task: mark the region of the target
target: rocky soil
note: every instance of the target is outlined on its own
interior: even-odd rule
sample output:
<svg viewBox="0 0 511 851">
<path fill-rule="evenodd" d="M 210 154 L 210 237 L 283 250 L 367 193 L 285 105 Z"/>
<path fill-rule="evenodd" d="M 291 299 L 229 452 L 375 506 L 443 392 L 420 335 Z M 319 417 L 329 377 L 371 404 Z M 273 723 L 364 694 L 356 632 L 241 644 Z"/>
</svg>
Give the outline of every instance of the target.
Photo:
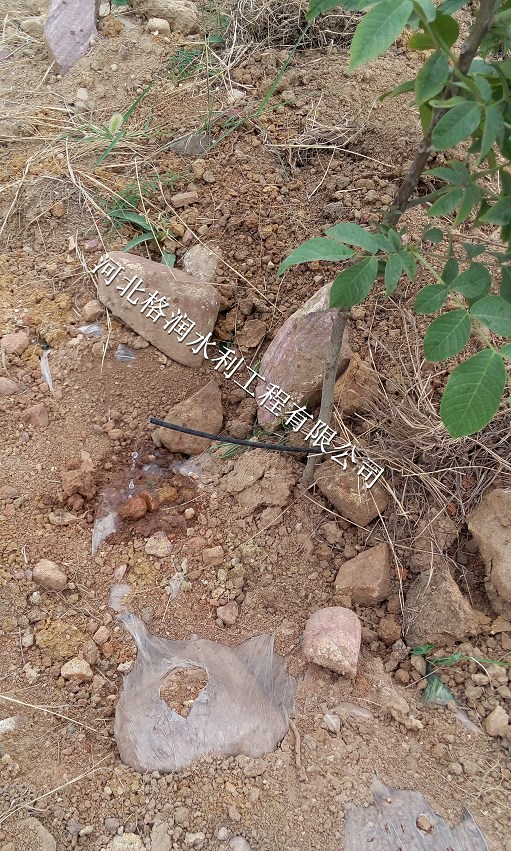
<svg viewBox="0 0 511 851">
<path fill-rule="evenodd" d="M 103 15 L 96 45 L 66 76 L 55 75 L 43 41 L 45 3 L 31 0 L 19 11 L 3 8 L 6 22 L 0 52 L 2 97 L 7 107 L 0 123 L 0 172 L 7 189 L 1 203 L 0 302 L 0 851 L 81 848 L 114 851 L 229 848 L 241 851 L 342 851 L 345 817 L 348 804 L 368 805 L 374 774 L 391 787 L 418 790 L 451 826 L 468 807 L 494 851 L 510 851 L 511 647 L 506 551 L 509 526 L 493 519 L 508 504 L 509 476 L 502 470 L 469 526 L 442 505 L 398 502 L 388 470 L 373 502 L 362 501 L 356 477 L 332 475 L 327 461 L 310 490 L 302 483 L 303 461 L 290 453 L 234 452 L 221 445 L 180 443 L 148 423 L 149 417 L 193 417 L 202 429 L 247 437 L 258 434 L 255 400 L 206 362 L 193 367 L 172 360 L 102 307 L 91 270 L 105 251 L 119 250 L 140 231 L 107 220 L 121 194 L 144 186 L 142 210 L 171 224 L 165 250 L 176 255 L 177 267 L 212 282 L 219 296 L 214 338 L 234 346 L 254 368 L 287 319 L 326 282 L 324 269 L 313 263 L 277 280 L 275 270 L 292 247 L 340 218 L 367 223 L 389 201 L 418 133 L 413 111 L 400 101 L 375 102 L 375 96 L 400 82 L 415 59 L 402 48 L 349 77 L 345 44 L 308 48 L 294 58 L 265 113 L 254 113 L 288 52 L 264 43 L 249 46 L 227 74 L 220 69 L 208 94 L 204 74 L 178 78 L 175 62 L 197 47 L 192 8 L 179 34 L 162 0 Z M 184 640 L 194 635 L 233 647 L 253 636 L 268 632 L 298 685 L 292 725 L 275 752 L 261 758 L 208 756 L 175 774 L 139 773 L 122 764 L 112 732 L 116 705 L 136 647 L 111 606 L 110 590 L 121 582 L 131 585 L 130 607 L 158 636 Z M 338 409 L 347 417 L 380 387 L 374 376 L 405 348 L 401 312 L 392 304 L 378 297 L 350 313 L 351 386 L 338 385 Z M 330 127 L 351 123 L 360 134 L 335 151 L 295 150 L 291 143 L 311 128 L 311 118 Z M 96 129 L 130 105 L 153 82 L 134 117 L 133 131 L 103 160 L 108 143 Z M 432 669 L 454 698 L 441 705 L 422 701 Z M 165 695 L 185 715 L 203 681 Z M 93 529 L 113 511 L 118 516 L 116 530 L 93 551 Z M 207 116 L 220 143 L 209 152 L 200 149 Z M 194 152 L 171 149 L 171 141 L 196 130 Z M 362 426 L 352 423 L 352 433 L 371 456 Z M 397 372 L 384 372 L 388 393 L 396 393 Z M 401 535 L 404 514 L 414 531 L 413 541 Z M 417 234 L 422 215 L 415 213 L 408 225 Z M 204 241 L 217 258 L 194 250 Z"/>
</svg>

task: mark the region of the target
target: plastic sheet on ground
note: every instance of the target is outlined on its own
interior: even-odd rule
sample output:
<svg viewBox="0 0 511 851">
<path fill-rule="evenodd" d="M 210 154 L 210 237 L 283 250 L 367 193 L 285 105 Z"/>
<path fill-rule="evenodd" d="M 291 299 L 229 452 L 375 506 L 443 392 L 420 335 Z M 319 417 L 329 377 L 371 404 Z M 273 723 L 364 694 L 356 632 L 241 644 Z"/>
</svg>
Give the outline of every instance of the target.
<svg viewBox="0 0 511 851">
<path fill-rule="evenodd" d="M 287 732 L 296 689 L 296 680 L 287 673 L 283 658 L 273 653 L 273 636 L 261 635 L 249 639 L 234 649 L 196 637 L 183 641 L 169 640 L 152 635 L 136 615 L 125 611 L 119 618 L 137 643 L 137 658 L 133 670 L 124 678 L 123 689 L 116 709 L 114 733 L 122 761 L 138 772 L 170 772 L 182 769 L 202 755 L 234 756 L 242 754 L 255 758 L 273 751 Z M 191 702 L 186 715 L 172 709 L 159 695 L 170 674 L 179 689 L 180 677 L 186 684 L 187 674 L 203 676 L 206 684 Z M 113 588 L 111 599 L 119 610 L 119 592 Z"/>
<path fill-rule="evenodd" d="M 420 793 L 413 791 L 397 790 L 386 787 L 376 778 L 372 785 L 374 804 L 369 807 L 358 807 L 351 804 L 346 816 L 345 839 L 345 851 L 361 851 L 366 848 L 375 851 L 396 851 L 401 848 L 405 851 L 488 851 L 488 846 L 482 833 L 469 812 L 465 810 L 461 822 L 452 829 L 438 816 Z"/>
<path fill-rule="evenodd" d="M 104 516 L 96 519 L 93 527 L 92 536 L 92 555 L 94 556 L 100 547 L 104 540 L 116 531 L 116 525 L 117 515 L 115 511 L 111 510 Z"/>
<path fill-rule="evenodd" d="M 42 376 L 52 394 L 54 393 L 53 383 L 52 378 L 51 371 L 49 365 L 49 356 L 53 349 L 47 349 L 43 354 L 40 361 L 40 367 Z"/>
<path fill-rule="evenodd" d="M 120 362 L 126 363 L 130 363 L 134 361 L 136 357 L 135 352 L 131 349 L 125 345 L 119 344 L 114 354 L 115 359 Z"/>
<path fill-rule="evenodd" d="M 104 334 L 101 325 L 95 323 L 93 324 L 87 324 L 79 327 L 79 331 L 83 334 L 87 336 L 96 336 L 100 337 Z"/>
</svg>

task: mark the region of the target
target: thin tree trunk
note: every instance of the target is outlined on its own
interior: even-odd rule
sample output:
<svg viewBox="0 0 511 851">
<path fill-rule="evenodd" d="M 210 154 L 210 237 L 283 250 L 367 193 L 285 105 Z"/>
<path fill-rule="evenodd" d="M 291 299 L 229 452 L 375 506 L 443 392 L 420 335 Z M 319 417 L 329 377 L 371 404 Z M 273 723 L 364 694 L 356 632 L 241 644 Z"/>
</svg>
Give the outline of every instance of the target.
<svg viewBox="0 0 511 851">
<path fill-rule="evenodd" d="M 323 422 L 330 425 L 332 415 L 334 399 L 334 390 L 337 373 L 337 369 L 347 317 L 347 310 L 338 308 L 333 315 L 332 327 L 323 380 L 321 404 L 319 418 Z M 319 459 L 319 455 L 309 455 L 303 477 L 305 482 L 309 485 L 313 482 L 315 469 Z"/>
<path fill-rule="evenodd" d="M 439 108 L 433 114 L 429 128 L 419 145 L 416 154 L 407 174 L 400 184 L 393 201 L 384 219 L 384 224 L 393 228 L 397 225 L 418 185 L 421 176 L 433 150 L 431 139 L 433 130 L 447 110 Z M 333 410 L 333 398 L 337 367 L 347 315 L 347 310 L 338 309 L 334 317 L 323 382 L 320 415 L 320 419 L 324 422 L 330 424 Z M 476 56 L 483 40 L 491 28 L 494 14 L 501 0 L 480 0 L 479 12 L 473 24 L 468 37 L 460 49 L 457 66 L 460 73 L 466 75 L 472 62 Z M 315 468 L 318 461 L 318 456 L 309 456 L 303 477 L 306 484 L 311 485 L 313 481 Z M 443 91 L 442 97 L 445 101 L 456 93 L 456 73 L 454 70 L 452 81 Z"/>
<path fill-rule="evenodd" d="M 433 149 L 431 140 L 433 130 L 447 110 L 440 108 L 433 113 L 430 125 L 427 132 L 420 143 L 413 161 L 407 174 L 398 188 L 391 206 L 384 219 L 384 224 L 392 227 L 396 226 L 407 207 L 407 203 L 416 189 Z M 466 75 L 472 62 L 476 56 L 482 41 L 490 29 L 498 0 L 481 0 L 479 12 L 467 39 L 461 47 L 458 59 L 458 68 L 462 75 Z M 442 99 L 446 100 L 456 95 L 456 71 L 453 71 L 452 83 L 443 90 Z"/>
</svg>

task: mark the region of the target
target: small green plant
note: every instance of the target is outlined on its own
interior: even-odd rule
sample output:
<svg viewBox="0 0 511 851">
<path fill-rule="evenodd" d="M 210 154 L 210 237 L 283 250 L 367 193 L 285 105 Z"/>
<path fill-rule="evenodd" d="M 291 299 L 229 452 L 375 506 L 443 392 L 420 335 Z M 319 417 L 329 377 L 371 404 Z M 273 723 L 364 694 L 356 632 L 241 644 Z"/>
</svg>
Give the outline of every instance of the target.
<svg viewBox="0 0 511 851">
<path fill-rule="evenodd" d="M 66 136 L 74 140 L 88 143 L 100 141 L 104 141 L 108 143 L 105 150 L 96 161 L 95 166 L 100 165 L 113 150 L 122 139 L 127 138 L 133 139 L 139 137 L 146 136 L 149 130 L 151 115 L 147 118 L 143 128 L 138 131 L 128 131 L 126 125 L 129 120 L 139 105 L 153 86 L 149 85 L 123 113 L 115 112 L 105 124 L 94 124 L 91 119 Z"/>
<path fill-rule="evenodd" d="M 117 194 L 112 204 L 105 208 L 105 212 L 115 228 L 119 228 L 126 225 L 135 226 L 140 232 L 124 246 L 123 250 L 128 251 L 135 246 L 145 243 L 153 243 L 153 247 L 161 252 L 162 262 L 171 267 L 175 265 L 175 255 L 161 247 L 165 239 L 173 237 L 170 227 L 165 222 L 157 223 L 152 222 L 146 212 L 140 212 L 139 207 L 143 206 L 143 199 L 161 191 L 162 187 L 166 187 L 173 191 L 177 184 L 181 183 L 186 175 L 171 172 L 161 176 L 128 185 Z"/>
<path fill-rule="evenodd" d="M 472 661 L 484 666 L 493 665 L 498 665 L 504 667 L 511 667 L 511 662 L 497 660 L 477 657 L 465 655 L 458 651 L 447 656 L 438 656 L 432 655 L 436 645 L 432 644 L 424 644 L 411 650 L 411 655 L 416 655 L 425 657 L 428 662 L 437 667 L 441 667 L 454 665 L 462 661 Z"/>
<path fill-rule="evenodd" d="M 209 76 L 212 73 L 214 77 L 217 71 L 222 73 L 222 67 L 212 48 L 224 45 L 224 35 L 207 35 L 205 42 L 192 46 L 187 46 L 181 49 L 174 55 L 169 58 L 168 63 L 168 67 L 171 75 L 178 83 L 195 76 L 200 73 L 205 73 Z"/>
<path fill-rule="evenodd" d="M 436 6 L 431 0 L 342 0 L 311 0 L 307 15 L 309 22 L 338 5 L 350 11 L 366 11 L 353 36 L 350 51 L 350 70 L 356 69 L 387 51 L 405 28 L 414 31 L 407 44 L 409 48 L 429 54 L 418 74 L 382 97 L 412 93 L 424 136 L 412 163 L 380 225 L 365 228 L 355 223 L 340 223 L 326 231 L 326 236 L 310 239 L 293 251 L 278 269 L 280 275 L 295 264 L 316 260 L 349 263 L 336 277 L 330 291 L 330 305 L 345 313 L 368 296 L 377 280 L 382 282 L 387 296 L 393 295 L 404 275 L 413 282 L 421 265 L 432 281 L 419 291 L 413 307 L 418 314 L 429 316 L 439 313 L 425 332 L 424 353 L 428 361 L 437 362 L 459 355 L 471 340 L 479 350 L 456 366 L 447 381 L 440 407 L 440 417 L 453 438 L 473 434 L 486 426 L 497 412 L 510 379 L 511 343 L 504 340 L 511 337 L 511 59 L 505 58 L 511 44 L 511 0 L 480 0 L 468 37 L 457 54 L 452 49 L 459 36 L 459 26 L 452 13 L 464 8 L 469 16 L 471 5 L 461 0 L 445 0 Z M 462 223 L 467 227 L 490 225 L 500 228 L 501 250 L 491 242 L 465 241 L 462 266 L 454 255 L 454 234 Z M 439 223 L 426 228 L 421 238 L 426 247 L 407 241 L 404 229 L 397 230 L 403 212 L 420 203 L 428 206 L 428 216 Z M 447 151 L 468 140 L 468 149 L 439 167 L 424 171 L 432 153 Z M 415 196 L 423 173 L 441 185 L 426 195 Z M 324 385 L 325 408 L 330 408 L 335 370 Z M 499 287 L 498 294 L 491 291 L 495 279 Z"/>
</svg>

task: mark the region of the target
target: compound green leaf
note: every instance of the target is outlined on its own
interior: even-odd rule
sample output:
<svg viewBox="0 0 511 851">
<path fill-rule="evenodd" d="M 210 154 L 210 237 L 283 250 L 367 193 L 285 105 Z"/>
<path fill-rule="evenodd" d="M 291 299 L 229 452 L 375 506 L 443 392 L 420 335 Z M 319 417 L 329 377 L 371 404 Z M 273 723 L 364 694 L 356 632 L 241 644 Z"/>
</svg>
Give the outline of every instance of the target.
<svg viewBox="0 0 511 851">
<path fill-rule="evenodd" d="M 292 266 L 313 261 L 320 261 L 335 262 L 347 259 L 355 253 L 347 246 L 328 238 L 319 237 L 310 239 L 292 251 L 290 255 L 280 264 L 277 274 L 279 276 Z"/>
<path fill-rule="evenodd" d="M 435 312 L 441 308 L 445 302 L 449 291 L 447 286 L 443 284 L 435 284 L 424 287 L 418 294 L 414 303 L 414 309 L 417 314 L 430 314 Z"/>
<path fill-rule="evenodd" d="M 393 89 L 383 94 L 379 97 L 379 100 L 382 101 L 388 97 L 393 97 L 403 93 L 413 92 L 415 87 L 415 80 L 409 80 L 397 86 Z"/>
<path fill-rule="evenodd" d="M 492 349 L 485 349 L 457 366 L 449 377 L 441 402 L 440 413 L 443 423 L 452 437 L 456 438 L 474 434 L 488 424 L 497 411 L 504 391 L 507 377 L 506 369 L 502 357 Z"/>
<path fill-rule="evenodd" d="M 503 266 L 501 272 L 501 280 L 499 292 L 501 297 L 507 301 L 511 302 L 511 267 L 507 266 Z"/>
<path fill-rule="evenodd" d="M 452 163 L 447 166 L 432 168 L 425 172 L 425 175 L 429 176 L 438 177 L 446 181 L 447 183 L 460 186 L 465 185 L 470 178 L 470 173 L 464 164 L 460 163 Z"/>
<path fill-rule="evenodd" d="M 492 331 L 501 336 L 511 336 L 511 303 L 499 295 L 488 295 L 475 303 L 471 308 L 471 315 Z"/>
<path fill-rule="evenodd" d="M 391 250 L 392 246 L 387 239 L 383 235 L 373 234 L 356 223 L 347 222 L 349 223 L 339 223 L 326 231 L 326 235 L 333 240 L 362 248 L 371 253 L 375 253 L 380 250 Z"/>
<path fill-rule="evenodd" d="M 447 149 L 453 147 L 471 135 L 478 128 L 481 118 L 481 110 L 478 104 L 472 101 L 468 101 L 449 110 L 446 114 L 442 116 L 432 133 L 432 141 L 434 148 L 438 151 Z"/>
<path fill-rule="evenodd" d="M 385 233 L 385 237 L 388 239 L 391 244 L 394 251 L 400 251 L 403 246 L 400 234 L 390 227 Z"/>
<path fill-rule="evenodd" d="M 390 47 L 403 30 L 413 7 L 411 0 L 382 0 L 367 12 L 358 25 L 353 36 L 350 48 L 350 70 L 354 70 L 360 66 L 378 57 Z"/>
<path fill-rule="evenodd" d="M 445 264 L 442 273 L 442 278 L 446 284 L 450 285 L 455 278 L 458 274 L 459 270 L 459 264 L 455 257 L 450 257 Z"/>
<path fill-rule="evenodd" d="M 442 216 L 447 215 L 453 211 L 461 202 L 463 198 L 464 192 L 463 187 L 454 187 L 449 189 L 436 200 L 427 211 L 427 216 Z"/>
<path fill-rule="evenodd" d="M 356 264 L 342 271 L 335 279 L 332 285 L 330 293 L 330 307 L 343 307 L 348 308 L 361 302 L 368 295 L 377 276 L 378 270 L 378 262 L 377 257 L 368 257 Z"/>
<path fill-rule="evenodd" d="M 487 222 L 499 225 L 508 225 L 511 221 L 511 196 L 508 196 L 501 198 L 486 211 L 479 219 L 482 222 Z"/>
<path fill-rule="evenodd" d="M 489 105 L 485 111 L 485 118 L 482 138 L 481 143 L 481 148 L 478 161 L 480 163 L 492 148 L 496 141 L 499 134 L 504 129 L 504 119 L 501 111 L 496 105 Z"/>
<path fill-rule="evenodd" d="M 443 47 L 449 49 L 455 42 L 459 35 L 459 26 L 456 20 L 449 15 L 438 13 L 434 21 L 430 24 L 430 28 Z"/>
<path fill-rule="evenodd" d="M 474 244 L 470 243 L 462 243 L 469 260 L 473 259 L 481 254 L 485 253 L 486 249 L 486 245 L 478 243 Z"/>
<path fill-rule="evenodd" d="M 422 235 L 423 239 L 434 244 L 438 244 L 443 240 L 444 234 L 443 229 L 434 227 L 425 230 Z"/>
<path fill-rule="evenodd" d="M 401 277 L 403 270 L 403 266 L 401 258 L 398 254 L 390 254 L 386 263 L 384 277 L 386 293 L 390 296 L 395 290 Z"/>
<path fill-rule="evenodd" d="M 468 299 L 479 299 L 486 295 L 491 289 L 491 277 L 489 272 L 485 265 L 481 263 L 472 263 L 469 268 L 457 276 L 451 283 L 451 288 L 465 296 Z"/>
<path fill-rule="evenodd" d="M 467 310 L 463 309 L 453 310 L 443 314 L 433 321 L 427 330 L 424 339 L 424 350 L 426 358 L 430 361 L 435 362 L 448 358 L 460 352 L 469 340 L 471 329 L 471 321 Z"/>
<path fill-rule="evenodd" d="M 448 78 L 449 74 L 449 64 L 447 56 L 443 53 L 437 51 L 428 58 L 417 76 L 415 84 L 415 92 L 416 102 L 418 106 L 427 101 L 440 92 Z"/>
<path fill-rule="evenodd" d="M 507 359 L 511 360 L 511 343 L 507 343 L 500 349 L 499 353 L 504 357 Z"/>
<path fill-rule="evenodd" d="M 410 281 L 414 281 L 417 275 L 417 265 L 415 257 L 406 250 L 404 250 L 398 253 L 401 259 L 403 266 L 405 272 Z"/>
<path fill-rule="evenodd" d="M 408 50 L 424 51 L 432 49 L 435 47 L 435 43 L 430 35 L 426 33 L 414 33 L 408 40 L 406 45 Z"/>
<path fill-rule="evenodd" d="M 454 223 L 455 227 L 464 222 L 470 215 L 472 211 L 479 203 L 483 195 L 481 188 L 476 184 L 470 184 L 464 190 L 463 197 L 460 203 L 459 208 Z"/>
</svg>

